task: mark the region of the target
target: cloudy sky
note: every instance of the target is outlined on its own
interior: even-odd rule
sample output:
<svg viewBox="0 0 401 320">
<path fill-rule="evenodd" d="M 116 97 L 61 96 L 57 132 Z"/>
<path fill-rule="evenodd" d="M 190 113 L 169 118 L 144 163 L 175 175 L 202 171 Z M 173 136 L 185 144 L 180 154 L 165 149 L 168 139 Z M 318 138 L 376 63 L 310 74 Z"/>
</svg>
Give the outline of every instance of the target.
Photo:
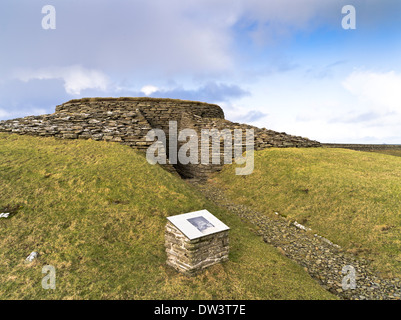
<svg viewBox="0 0 401 320">
<path fill-rule="evenodd" d="M 397 0 L 121 0 L 1 0 L 0 5 L 0 119 L 9 119 L 29 115 L 37 115 L 54 112 L 55 106 L 74 98 L 93 97 L 149 96 L 196 100 L 219 104 L 224 110 L 227 119 L 298 135 L 325 142 L 374 143 L 401 143 L 401 1 Z M 356 29 L 344 29 L 342 8 L 346 5 L 354 5 L 356 12 Z M 43 29 L 42 22 L 48 12 L 42 13 L 44 5 L 52 5 L 56 11 L 56 29 Z"/>
</svg>

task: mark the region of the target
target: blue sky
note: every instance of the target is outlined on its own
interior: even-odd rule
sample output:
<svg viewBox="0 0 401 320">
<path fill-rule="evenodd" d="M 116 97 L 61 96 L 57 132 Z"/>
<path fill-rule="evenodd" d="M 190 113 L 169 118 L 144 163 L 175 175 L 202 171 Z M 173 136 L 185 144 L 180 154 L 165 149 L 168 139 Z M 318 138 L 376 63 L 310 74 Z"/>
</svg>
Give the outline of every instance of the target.
<svg viewBox="0 0 401 320">
<path fill-rule="evenodd" d="M 0 6 L 0 119 L 9 119 L 33 114 L 37 115 L 54 112 L 55 106 L 71 99 L 96 96 L 114 97 L 127 96 L 146 96 L 198 100 L 218 104 L 223 107 L 227 119 L 311 138 L 323 142 L 376 143 L 401 143 L 401 2 L 397 0 L 193 0 L 116 0 L 112 1 L 98 0 L 2 0 Z M 356 30 L 342 29 L 342 7 L 351 4 L 356 8 Z M 42 8 L 51 4 L 56 10 L 56 30 L 42 29 Z"/>
</svg>

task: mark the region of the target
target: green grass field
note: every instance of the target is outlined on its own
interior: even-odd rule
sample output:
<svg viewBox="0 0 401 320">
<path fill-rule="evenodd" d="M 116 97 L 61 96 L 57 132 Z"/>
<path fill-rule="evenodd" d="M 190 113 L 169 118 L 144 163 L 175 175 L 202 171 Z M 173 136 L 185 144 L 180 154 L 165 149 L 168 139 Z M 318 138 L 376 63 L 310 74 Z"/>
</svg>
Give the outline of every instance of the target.
<svg viewBox="0 0 401 320">
<path fill-rule="evenodd" d="M 351 252 L 373 261 L 373 265 L 385 276 L 401 276 L 401 158 L 390 155 L 341 149 L 318 148 L 308 149 L 267 149 L 255 153 L 255 170 L 250 176 L 235 176 L 235 166 L 226 166 L 223 172 L 213 178 L 218 185 L 226 190 L 230 197 L 241 203 L 246 204 L 260 211 L 269 214 L 276 212 L 311 228 L 315 232 L 331 240 Z"/>
<path fill-rule="evenodd" d="M 149 165 L 144 156 L 128 147 L 114 143 L 74 140 L 70 141 L 36 137 L 0 134 L 0 212 L 12 212 L 11 218 L 0 218 L 0 299 L 334 299 L 335 297 L 322 289 L 302 268 L 278 253 L 276 249 L 264 243 L 253 231 L 253 227 L 213 205 L 184 181 L 156 166 Z M 164 249 L 164 228 L 167 216 L 193 211 L 207 208 L 230 227 L 230 261 L 213 266 L 200 275 L 190 278 L 179 274 L 165 265 L 166 257 Z M 44 290 L 40 284 L 44 276 L 41 272 L 44 265 L 53 265 L 56 269 L 56 290 Z M 25 264 L 23 260 L 33 251 L 39 252 L 39 257 L 30 264 Z"/>
<path fill-rule="evenodd" d="M 401 149 L 392 149 L 382 150 L 378 149 L 380 150 L 372 150 L 371 152 L 379 153 L 389 155 L 401 157 Z"/>
</svg>

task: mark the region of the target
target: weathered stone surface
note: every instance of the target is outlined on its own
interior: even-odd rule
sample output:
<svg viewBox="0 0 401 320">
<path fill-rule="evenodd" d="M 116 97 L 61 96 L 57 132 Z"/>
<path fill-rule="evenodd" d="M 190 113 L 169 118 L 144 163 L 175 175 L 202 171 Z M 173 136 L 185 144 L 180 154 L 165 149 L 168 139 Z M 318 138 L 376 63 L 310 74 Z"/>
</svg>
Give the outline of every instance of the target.
<svg viewBox="0 0 401 320">
<path fill-rule="evenodd" d="M 224 119 L 223 110 L 217 105 L 200 102 L 171 99 L 145 98 L 87 98 L 72 100 L 57 106 L 55 113 L 39 116 L 31 116 L 10 120 L 0 121 L 0 132 L 45 136 L 52 136 L 63 139 L 88 139 L 118 142 L 139 150 L 145 151 L 154 141 L 146 141 L 146 134 L 152 129 L 158 128 L 164 130 L 168 141 L 169 135 L 169 121 L 177 121 L 177 131 L 187 128 L 194 129 L 198 136 L 199 156 L 199 164 L 167 164 L 162 167 L 172 172 L 177 171 L 182 177 L 204 179 L 211 173 L 221 170 L 224 162 L 224 156 L 223 139 L 220 139 L 221 148 L 217 155 L 221 164 L 200 164 L 201 154 L 201 129 L 208 129 L 227 130 L 232 133 L 236 129 L 243 129 L 243 139 L 242 148 L 244 152 L 246 147 L 245 136 L 245 129 L 254 129 L 254 150 L 259 150 L 271 147 L 319 147 L 321 143 L 304 138 L 259 128 L 244 124 L 234 123 Z M 209 147 L 209 158 L 212 159 L 212 148 Z M 185 143 L 178 142 L 178 149 Z"/>
<path fill-rule="evenodd" d="M 166 225 L 165 234 L 165 246 L 167 254 L 167 264 L 169 265 L 178 271 L 188 275 L 193 275 L 197 274 L 205 268 L 218 263 L 228 260 L 229 248 L 228 230 L 208 235 L 191 240 L 184 235 L 179 229 L 175 227 L 172 223 L 168 222 Z"/>
</svg>

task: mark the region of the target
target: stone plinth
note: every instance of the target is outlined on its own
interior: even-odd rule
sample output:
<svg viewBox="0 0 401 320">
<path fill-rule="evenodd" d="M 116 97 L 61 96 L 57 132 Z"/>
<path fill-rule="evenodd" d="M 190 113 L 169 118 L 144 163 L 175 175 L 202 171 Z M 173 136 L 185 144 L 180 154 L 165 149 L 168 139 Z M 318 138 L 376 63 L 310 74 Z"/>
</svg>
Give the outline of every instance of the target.
<svg viewBox="0 0 401 320">
<path fill-rule="evenodd" d="M 214 264 L 228 260 L 229 248 L 229 227 L 223 223 L 206 210 L 199 211 L 188 213 L 167 218 L 168 220 L 165 232 L 165 244 L 167 255 L 167 264 L 179 271 L 188 275 L 194 275 L 206 268 Z"/>
</svg>

